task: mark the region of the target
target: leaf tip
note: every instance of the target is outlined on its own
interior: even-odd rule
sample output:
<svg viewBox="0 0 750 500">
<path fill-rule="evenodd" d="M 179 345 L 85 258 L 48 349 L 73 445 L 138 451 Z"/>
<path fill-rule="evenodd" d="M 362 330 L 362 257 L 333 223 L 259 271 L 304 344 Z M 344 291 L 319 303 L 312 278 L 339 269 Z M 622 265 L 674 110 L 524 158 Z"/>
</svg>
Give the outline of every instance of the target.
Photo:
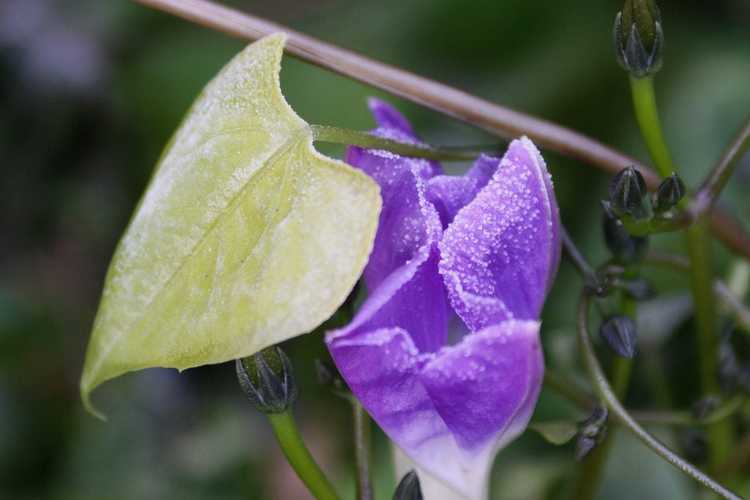
<svg viewBox="0 0 750 500">
<path fill-rule="evenodd" d="M 95 408 L 91 400 L 91 390 L 94 388 L 86 384 L 82 381 L 80 387 L 81 400 L 84 407 L 86 411 L 94 417 L 98 419 L 103 422 L 105 422 L 108 420 L 105 414 Z"/>
</svg>

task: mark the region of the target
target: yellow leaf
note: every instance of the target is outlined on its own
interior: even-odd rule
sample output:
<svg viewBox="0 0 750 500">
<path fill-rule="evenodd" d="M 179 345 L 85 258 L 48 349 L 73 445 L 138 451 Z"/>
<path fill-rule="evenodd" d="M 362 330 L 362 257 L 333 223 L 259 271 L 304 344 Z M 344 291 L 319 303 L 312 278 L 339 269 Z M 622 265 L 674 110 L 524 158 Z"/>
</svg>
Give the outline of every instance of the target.
<svg viewBox="0 0 750 500">
<path fill-rule="evenodd" d="M 357 281 L 372 248 L 381 202 L 376 182 L 340 161 L 322 156 L 313 149 L 311 127 L 295 114 L 281 95 L 279 74 L 285 36 L 277 33 L 252 44 L 232 60 L 203 90 L 162 156 L 151 181 L 112 259 L 88 349 L 80 385 L 83 402 L 91 412 L 90 392 L 103 382 L 133 370 L 154 367 L 188 368 L 247 356 L 269 346 L 314 329 L 335 312 Z"/>
</svg>

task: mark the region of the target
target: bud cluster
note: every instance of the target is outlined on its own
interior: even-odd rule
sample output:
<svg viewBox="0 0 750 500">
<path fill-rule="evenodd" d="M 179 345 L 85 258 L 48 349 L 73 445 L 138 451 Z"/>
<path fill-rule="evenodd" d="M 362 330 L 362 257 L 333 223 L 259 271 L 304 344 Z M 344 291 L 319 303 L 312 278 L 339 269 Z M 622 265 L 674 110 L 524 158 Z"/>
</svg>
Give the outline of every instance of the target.
<svg viewBox="0 0 750 500">
<path fill-rule="evenodd" d="M 609 200 L 602 202 L 605 214 L 604 221 L 605 240 L 616 261 L 626 265 L 639 261 L 644 255 L 648 246 L 647 234 L 658 224 L 672 221 L 675 215 L 672 211 L 685 195 L 685 186 L 681 179 L 674 173 L 659 185 L 653 197 L 649 195 L 645 181 L 639 171 L 633 167 L 627 167 L 618 173 L 612 180 L 609 187 Z M 632 230 L 636 235 L 630 234 L 631 225 L 625 227 L 625 222 L 634 225 L 640 231 Z"/>
</svg>

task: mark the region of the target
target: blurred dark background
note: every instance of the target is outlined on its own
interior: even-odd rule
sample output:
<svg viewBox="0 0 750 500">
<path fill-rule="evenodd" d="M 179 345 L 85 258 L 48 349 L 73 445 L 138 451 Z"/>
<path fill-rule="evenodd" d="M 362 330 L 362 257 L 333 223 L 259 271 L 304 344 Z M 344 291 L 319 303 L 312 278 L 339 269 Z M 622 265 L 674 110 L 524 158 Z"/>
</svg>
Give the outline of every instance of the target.
<svg viewBox="0 0 750 500">
<path fill-rule="evenodd" d="M 77 388 L 85 350 L 108 261 L 164 144 L 198 91 L 245 43 L 124 0 L 1 0 L 0 13 L 0 499 L 262 499 L 306 498 L 306 494 L 283 460 L 263 419 L 244 401 L 229 364 L 186 371 L 148 370 L 108 383 L 94 395 L 111 419 L 104 424 L 82 411 Z M 329 0 L 232 1 L 227 3 L 370 56 L 449 83 L 505 105 L 556 120 L 646 160 L 631 110 L 626 76 L 615 63 L 610 35 L 618 0 L 432 0 L 428 2 Z M 696 184 L 750 112 L 750 4 L 745 0 L 661 0 L 667 46 L 657 88 L 668 138 L 688 183 Z M 692 340 L 681 332 L 691 326 L 683 276 L 653 274 L 662 302 L 643 306 L 642 315 L 648 320 L 629 404 L 658 407 L 649 360 L 662 358 L 676 384 L 675 404 L 687 405 L 695 395 Z M 313 359 L 326 356 L 319 332 L 286 343 L 302 387 L 298 415 L 311 449 L 350 499 L 354 490 L 349 407 L 316 383 Z M 366 95 L 386 95 L 292 59 L 284 60 L 282 84 L 289 102 L 307 122 L 366 129 L 373 125 L 365 106 Z M 576 468 L 570 445 L 556 448 L 529 432 L 498 456 L 492 498 L 503 499 L 561 498 Z M 545 152 L 553 172 L 564 221 L 593 262 L 607 258 L 601 236 L 598 200 L 605 196 L 607 177 L 591 168 Z M 691 483 L 622 433 L 617 440 L 600 498 L 683 498 L 695 492 Z M 565 263 L 545 311 L 543 332 L 548 363 L 573 375 L 580 371 L 573 345 L 574 301 L 581 280 Z M 492 137 L 411 104 L 390 98 L 406 113 L 429 142 L 454 145 L 492 142 Z M 725 197 L 726 204 L 746 225 L 750 215 L 748 158 Z M 389 444 L 376 433 L 376 484 L 378 499 L 390 498 L 393 486 Z M 544 391 L 535 420 L 570 416 L 572 409 L 553 394 Z M 717 246 L 716 268 L 727 273 L 734 259 Z M 666 315 L 678 326 L 677 340 L 664 338 Z M 680 240 L 661 236 L 653 244 L 680 250 Z M 685 436 L 669 433 L 663 437 L 678 446 Z"/>
</svg>

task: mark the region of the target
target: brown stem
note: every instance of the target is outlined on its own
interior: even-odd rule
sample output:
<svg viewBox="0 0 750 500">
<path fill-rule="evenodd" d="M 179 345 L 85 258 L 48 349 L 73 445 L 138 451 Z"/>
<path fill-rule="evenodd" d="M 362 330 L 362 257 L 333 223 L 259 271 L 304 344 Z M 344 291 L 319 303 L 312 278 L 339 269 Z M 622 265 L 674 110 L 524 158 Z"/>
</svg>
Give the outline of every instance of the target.
<svg viewBox="0 0 750 500">
<path fill-rule="evenodd" d="M 728 182 L 736 166 L 743 155 L 750 147 L 750 120 L 748 120 L 725 152 L 709 174 L 699 189 L 695 194 L 688 208 L 688 212 L 691 218 L 696 220 L 711 209 L 716 202 L 721 192 Z"/>
<path fill-rule="evenodd" d="M 635 166 L 644 176 L 650 188 L 654 189 L 659 183 L 659 176 L 643 164 L 633 158 L 582 134 L 550 122 L 500 106 L 451 87 L 318 40 L 275 23 L 205 0 L 134 0 L 140 3 L 242 39 L 254 40 L 275 32 L 285 32 L 288 36 L 286 52 L 303 60 L 417 103 L 505 138 L 527 135 L 541 146 L 602 169 L 613 174 L 628 166 Z M 712 214 L 712 230 L 730 249 L 750 259 L 750 237 L 733 218 L 717 209 Z"/>
</svg>

